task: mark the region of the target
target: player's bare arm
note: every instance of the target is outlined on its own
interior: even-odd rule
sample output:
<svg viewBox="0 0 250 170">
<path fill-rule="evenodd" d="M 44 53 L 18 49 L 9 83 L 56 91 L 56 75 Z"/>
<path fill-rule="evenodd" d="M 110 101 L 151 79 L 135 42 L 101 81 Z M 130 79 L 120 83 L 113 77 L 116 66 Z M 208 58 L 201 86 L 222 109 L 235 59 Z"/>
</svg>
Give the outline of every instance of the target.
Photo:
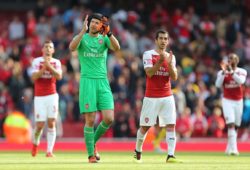
<svg viewBox="0 0 250 170">
<path fill-rule="evenodd" d="M 114 35 L 113 34 L 109 37 L 110 39 L 110 44 L 111 42 L 110 47 L 110 49 L 114 51 L 120 50 L 120 46 L 118 41 Z"/>
<path fill-rule="evenodd" d="M 42 67 L 39 71 L 32 73 L 31 79 L 34 81 L 40 78 L 43 74 L 46 69 L 46 65 L 45 67 L 44 63 Z"/>
<path fill-rule="evenodd" d="M 49 58 L 45 58 L 45 60 L 44 64 L 48 70 L 50 70 L 52 74 L 57 80 L 61 80 L 62 78 L 62 73 L 54 68 L 50 63 L 49 60 Z"/>
<path fill-rule="evenodd" d="M 81 40 L 83 35 L 85 34 L 88 28 L 88 16 L 87 14 L 84 20 L 83 27 L 79 34 L 70 42 L 69 48 L 71 51 L 75 51 L 77 48 L 77 47 Z"/>
<path fill-rule="evenodd" d="M 120 49 L 120 46 L 118 41 L 114 35 L 113 36 L 111 29 L 110 31 L 110 27 L 109 23 L 110 25 L 109 19 L 105 16 L 103 16 L 101 21 L 102 25 L 101 30 L 100 28 L 100 33 L 104 35 L 104 36 L 107 35 L 109 37 L 110 41 L 110 47 L 109 47 L 112 51 L 116 51 Z"/>
<path fill-rule="evenodd" d="M 223 62 L 221 62 L 220 65 L 222 72 L 222 74 L 226 74 L 225 73 L 227 69 L 226 70 L 227 66 L 227 63 Z"/>
<path fill-rule="evenodd" d="M 170 76 L 172 80 L 176 81 L 178 77 L 177 68 L 176 70 L 175 64 L 174 66 L 172 61 L 174 56 L 171 50 L 168 54 L 164 54 L 168 64 L 169 72 Z"/>
</svg>

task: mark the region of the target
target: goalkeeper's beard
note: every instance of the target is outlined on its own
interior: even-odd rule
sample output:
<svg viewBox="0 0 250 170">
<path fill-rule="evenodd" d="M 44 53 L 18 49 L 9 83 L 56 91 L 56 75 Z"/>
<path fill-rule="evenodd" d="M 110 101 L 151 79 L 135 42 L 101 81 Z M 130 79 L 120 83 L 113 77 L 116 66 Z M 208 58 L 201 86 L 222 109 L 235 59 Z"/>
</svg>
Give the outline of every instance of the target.
<svg viewBox="0 0 250 170">
<path fill-rule="evenodd" d="M 101 31 L 94 31 L 96 32 L 92 32 L 92 34 L 96 35 Z"/>
</svg>

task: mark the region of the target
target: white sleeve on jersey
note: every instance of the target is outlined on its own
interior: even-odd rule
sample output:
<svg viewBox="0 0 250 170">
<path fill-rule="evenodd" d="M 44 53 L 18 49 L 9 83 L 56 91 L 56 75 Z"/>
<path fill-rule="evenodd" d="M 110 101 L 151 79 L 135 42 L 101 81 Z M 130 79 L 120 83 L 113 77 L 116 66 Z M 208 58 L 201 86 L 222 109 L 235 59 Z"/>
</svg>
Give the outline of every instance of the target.
<svg viewBox="0 0 250 170">
<path fill-rule="evenodd" d="M 40 70 L 39 67 L 40 61 L 39 63 L 38 58 L 34 59 L 33 58 L 32 65 L 31 74 L 35 73 L 33 72 L 38 72 Z"/>
<path fill-rule="evenodd" d="M 171 65 L 175 67 L 176 67 L 176 59 L 174 54 L 172 57 L 172 61 Z"/>
<path fill-rule="evenodd" d="M 55 69 L 60 72 L 61 75 L 62 72 L 61 64 L 60 60 L 55 60 L 56 62 Z"/>
<path fill-rule="evenodd" d="M 237 70 L 236 71 L 233 75 L 234 76 L 232 76 L 235 81 L 239 84 L 244 84 L 246 80 L 247 75 L 247 71 L 241 68 L 240 68 Z"/>
<path fill-rule="evenodd" d="M 215 86 L 219 88 L 221 88 L 225 77 L 225 75 L 221 73 L 224 71 L 220 70 L 217 74 L 217 77 L 215 82 Z"/>
<path fill-rule="evenodd" d="M 144 51 L 143 57 L 143 61 L 144 69 L 149 67 L 153 67 L 152 56 L 152 54 L 150 52 L 146 51 L 145 53 Z"/>
</svg>

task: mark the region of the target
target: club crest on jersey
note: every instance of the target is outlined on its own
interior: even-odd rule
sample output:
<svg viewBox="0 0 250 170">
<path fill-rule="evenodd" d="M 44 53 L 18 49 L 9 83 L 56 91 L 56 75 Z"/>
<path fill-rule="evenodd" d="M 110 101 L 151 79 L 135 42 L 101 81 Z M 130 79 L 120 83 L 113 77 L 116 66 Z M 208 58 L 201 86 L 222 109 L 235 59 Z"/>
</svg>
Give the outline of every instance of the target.
<svg viewBox="0 0 250 170">
<path fill-rule="evenodd" d="M 89 108 L 89 104 L 85 104 L 85 108 L 88 109 Z"/>
<path fill-rule="evenodd" d="M 103 42 L 103 40 L 101 38 L 98 42 L 100 43 L 98 44 L 102 44 Z"/>
<path fill-rule="evenodd" d="M 147 117 L 145 117 L 145 122 L 148 123 L 149 122 L 149 118 Z"/>
</svg>

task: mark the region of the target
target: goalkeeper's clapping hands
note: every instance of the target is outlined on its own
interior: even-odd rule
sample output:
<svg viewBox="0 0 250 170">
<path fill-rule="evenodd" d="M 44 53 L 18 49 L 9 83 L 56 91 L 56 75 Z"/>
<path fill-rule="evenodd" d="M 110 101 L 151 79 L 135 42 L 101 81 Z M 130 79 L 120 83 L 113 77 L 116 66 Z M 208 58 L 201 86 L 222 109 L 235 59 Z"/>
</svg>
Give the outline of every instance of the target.
<svg viewBox="0 0 250 170">
<path fill-rule="evenodd" d="M 88 29 L 88 15 L 86 15 L 86 16 L 83 23 L 83 27 L 80 33 L 81 34 L 83 35 Z"/>
<path fill-rule="evenodd" d="M 103 36 L 107 35 L 109 38 L 112 34 L 111 30 L 110 32 L 109 19 L 105 16 L 103 16 L 102 21 L 101 19 L 102 25 L 100 32 Z"/>
</svg>

